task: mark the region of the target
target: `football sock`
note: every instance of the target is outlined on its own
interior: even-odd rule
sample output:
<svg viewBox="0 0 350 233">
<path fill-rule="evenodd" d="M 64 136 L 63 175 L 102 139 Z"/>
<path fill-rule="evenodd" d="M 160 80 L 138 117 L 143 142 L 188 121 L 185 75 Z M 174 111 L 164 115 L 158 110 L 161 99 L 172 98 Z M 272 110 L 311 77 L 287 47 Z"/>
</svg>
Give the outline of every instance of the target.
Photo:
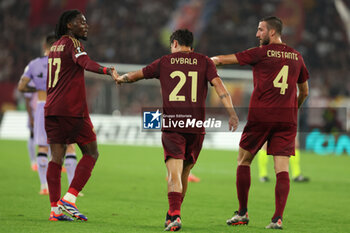
<svg viewBox="0 0 350 233">
<path fill-rule="evenodd" d="M 89 179 L 92 171 L 96 162 L 96 160 L 91 156 L 87 155 L 83 155 L 76 168 L 74 177 L 70 185 L 68 192 L 76 196 L 78 195 L 78 194 L 83 188 Z"/>
<path fill-rule="evenodd" d="M 34 140 L 32 137 L 28 139 L 27 146 L 30 159 L 30 160 L 32 164 L 36 162 L 36 157 Z"/>
<path fill-rule="evenodd" d="M 268 162 L 268 158 L 267 151 L 263 149 L 260 149 L 257 155 L 258 162 L 258 166 L 259 176 L 260 178 L 269 176 L 268 175 L 267 166 Z"/>
<path fill-rule="evenodd" d="M 68 184 L 70 185 L 72 180 L 74 176 L 75 171 L 77 164 L 77 159 L 75 154 L 67 154 L 65 157 L 65 161 L 64 165 L 67 171 Z"/>
<path fill-rule="evenodd" d="M 53 207 L 57 207 L 57 202 L 59 201 L 61 193 L 61 170 L 62 166 L 58 164 L 51 161 L 50 161 L 48 165 L 47 176 L 47 181 L 49 189 L 49 195 L 52 208 Z"/>
<path fill-rule="evenodd" d="M 168 194 L 169 210 L 168 212 L 170 216 L 180 215 L 181 204 L 183 199 L 182 197 L 182 193 L 178 192 L 169 192 Z"/>
<path fill-rule="evenodd" d="M 297 149 L 295 151 L 295 156 L 290 156 L 290 163 L 292 175 L 293 179 L 294 178 L 300 175 L 301 175 L 300 162 L 300 151 L 301 150 Z"/>
<path fill-rule="evenodd" d="M 275 197 L 275 212 L 272 218 L 273 219 L 275 219 L 277 217 L 281 217 L 283 216 L 283 212 L 286 204 L 289 192 L 290 186 L 289 173 L 284 171 L 277 174 L 276 176 Z"/>
<path fill-rule="evenodd" d="M 48 186 L 46 182 L 45 184 L 41 184 L 41 190 L 46 189 L 48 189 Z"/>
<path fill-rule="evenodd" d="M 47 155 L 48 154 L 39 152 L 37 156 L 38 172 L 41 185 L 42 184 L 46 184 L 47 182 L 47 180 L 46 175 L 47 177 L 48 161 Z"/>
<path fill-rule="evenodd" d="M 64 195 L 63 199 L 70 202 L 75 203 L 76 201 L 77 196 L 76 198 L 76 196 L 68 192 Z"/>
<path fill-rule="evenodd" d="M 61 214 L 62 212 L 62 210 L 60 208 L 56 207 L 51 207 L 51 211 L 54 211 L 55 214 Z"/>
<path fill-rule="evenodd" d="M 250 166 L 239 165 L 237 168 L 236 184 L 238 200 L 239 200 L 239 209 L 240 215 L 244 215 L 247 210 L 248 200 L 248 195 L 251 182 L 250 170 Z"/>
</svg>

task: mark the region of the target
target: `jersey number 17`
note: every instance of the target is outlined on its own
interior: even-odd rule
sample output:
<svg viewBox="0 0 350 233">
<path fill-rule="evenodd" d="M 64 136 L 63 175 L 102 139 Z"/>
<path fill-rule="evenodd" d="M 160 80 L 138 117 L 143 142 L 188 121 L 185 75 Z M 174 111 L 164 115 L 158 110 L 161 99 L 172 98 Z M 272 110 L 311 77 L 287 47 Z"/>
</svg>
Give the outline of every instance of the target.
<svg viewBox="0 0 350 233">
<path fill-rule="evenodd" d="M 61 66 L 61 58 L 49 58 L 48 61 L 48 67 L 49 71 L 48 78 L 48 88 L 53 88 L 55 87 L 57 83 L 60 70 Z M 52 78 L 52 66 L 56 66 L 55 75 L 53 79 Z"/>
</svg>

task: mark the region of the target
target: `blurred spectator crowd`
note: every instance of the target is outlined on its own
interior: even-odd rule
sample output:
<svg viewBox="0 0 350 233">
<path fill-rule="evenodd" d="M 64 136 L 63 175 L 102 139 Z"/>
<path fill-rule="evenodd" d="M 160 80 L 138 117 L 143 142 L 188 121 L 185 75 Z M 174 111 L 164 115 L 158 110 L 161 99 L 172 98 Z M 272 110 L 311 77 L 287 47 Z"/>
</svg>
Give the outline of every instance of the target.
<svg viewBox="0 0 350 233">
<path fill-rule="evenodd" d="M 325 0 L 308 0 L 292 1 L 266 0 L 224 1 L 217 1 L 214 11 L 196 42 L 195 50 L 210 56 L 237 52 L 258 45 L 258 41 L 255 37 L 258 21 L 264 16 L 276 14 L 286 20 L 287 24 L 284 30 L 286 42 L 302 53 L 310 73 L 310 84 L 313 96 L 333 98 L 341 96 L 350 97 L 350 47 L 343 24 L 334 5 L 333 1 Z M 89 54 L 94 60 L 102 62 L 121 63 L 146 64 L 169 52 L 169 47 L 162 44 L 160 39 L 162 31 L 171 19 L 180 1 L 166 0 L 86 0 L 85 13 L 90 29 L 88 39 L 84 44 Z M 36 1 L 2 0 L 0 4 L 0 29 L 2 33 L 0 40 L 0 84 L 4 82 L 17 83 L 27 63 L 33 58 L 41 55 L 41 41 L 44 35 L 54 31 L 54 22 L 58 20 L 59 13 L 49 15 L 57 19 L 33 23 L 33 7 Z M 52 5 L 50 9 L 59 9 L 65 1 L 47 1 Z M 301 4 L 300 8 L 296 8 L 297 2 Z M 291 2 L 296 4 L 292 6 L 287 4 Z M 235 69 L 241 68 L 235 65 Z"/>
</svg>

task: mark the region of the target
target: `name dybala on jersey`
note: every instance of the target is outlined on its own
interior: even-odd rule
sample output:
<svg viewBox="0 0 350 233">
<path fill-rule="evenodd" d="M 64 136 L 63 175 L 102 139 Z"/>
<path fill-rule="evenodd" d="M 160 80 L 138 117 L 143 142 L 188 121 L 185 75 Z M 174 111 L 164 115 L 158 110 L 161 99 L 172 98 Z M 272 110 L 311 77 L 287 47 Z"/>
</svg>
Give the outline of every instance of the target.
<svg viewBox="0 0 350 233">
<path fill-rule="evenodd" d="M 45 107 L 45 116 L 59 116 L 82 117 L 88 117 L 88 111 L 86 99 L 86 94 L 84 76 L 84 68 L 78 64 L 78 60 L 85 56 L 88 56 L 84 49 L 83 45 L 75 38 L 65 35 L 55 42 L 51 48 L 48 58 L 47 89 L 47 99 Z"/>
<path fill-rule="evenodd" d="M 248 118 L 249 121 L 267 122 L 287 122 L 297 124 L 297 114 L 298 110 L 297 95 L 297 83 L 303 83 L 308 80 L 309 74 L 303 60 L 301 54 L 292 48 L 284 44 L 271 44 L 249 49 L 235 54 L 238 60 L 240 65 L 245 65 L 250 64 L 253 68 L 253 77 L 254 89 L 250 100 Z"/>
<path fill-rule="evenodd" d="M 168 118 L 168 123 L 178 121 L 184 121 L 184 125 L 171 125 L 166 130 L 163 124 L 162 131 L 172 131 L 190 133 L 204 133 L 205 131 L 204 127 L 191 127 L 195 124 L 187 124 L 205 120 L 205 102 L 207 95 L 208 87 L 208 83 L 218 76 L 215 64 L 207 56 L 193 52 L 176 52 L 162 57 L 156 60 L 149 65 L 143 68 L 143 74 L 146 79 L 153 78 L 159 79 L 161 84 L 163 105 L 163 123 L 165 118 Z"/>
</svg>

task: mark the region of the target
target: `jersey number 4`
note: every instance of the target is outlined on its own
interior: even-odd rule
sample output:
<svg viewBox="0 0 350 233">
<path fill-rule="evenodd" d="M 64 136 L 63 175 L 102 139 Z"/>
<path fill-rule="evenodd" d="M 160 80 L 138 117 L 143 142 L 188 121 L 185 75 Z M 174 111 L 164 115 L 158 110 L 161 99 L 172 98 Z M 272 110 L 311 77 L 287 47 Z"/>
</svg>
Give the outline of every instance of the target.
<svg viewBox="0 0 350 233">
<path fill-rule="evenodd" d="M 288 87 L 287 81 L 288 77 L 288 73 L 289 67 L 288 65 L 284 65 L 277 75 L 273 82 L 274 87 L 279 88 L 280 88 L 280 93 L 281 95 L 285 95 L 285 91 Z"/>
<path fill-rule="evenodd" d="M 57 83 L 60 70 L 61 66 L 61 58 L 49 58 L 48 61 L 49 68 L 48 81 L 48 88 L 53 88 L 55 87 Z M 52 66 L 56 66 L 55 75 L 52 83 Z"/>
<path fill-rule="evenodd" d="M 185 85 L 187 78 L 184 72 L 180 71 L 173 71 L 170 75 L 170 76 L 173 80 L 175 77 L 179 77 L 180 79 L 178 83 L 170 94 L 169 97 L 169 101 L 185 101 L 185 99 L 186 99 L 184 95 L 178 95 L 179 92 L 184 85 Z M 188 74 L 188 76 L 192 78 L 191 93 L 191 98 L 192 102 L 197 102 L 197 86 L 198 72 L 196 71 L 189 71 Z"/>
</svg>

